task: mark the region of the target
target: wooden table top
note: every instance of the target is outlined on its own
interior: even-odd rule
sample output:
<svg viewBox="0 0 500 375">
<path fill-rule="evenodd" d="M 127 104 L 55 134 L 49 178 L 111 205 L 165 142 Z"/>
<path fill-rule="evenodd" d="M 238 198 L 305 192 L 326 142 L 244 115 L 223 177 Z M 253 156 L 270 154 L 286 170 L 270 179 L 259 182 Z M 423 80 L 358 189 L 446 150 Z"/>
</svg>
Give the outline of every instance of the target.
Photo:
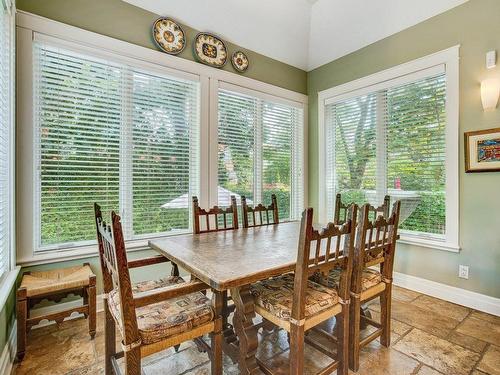
<svg viewBox="0 0 500 375">
<path fill-rule="evenodd" d="M 233 230 L 195 235 L 191 234 L 168 237 L 149 241 L 150 246 L 172 261 L 215 289 L 221 291 L 245 285 L 294 270 L 297 258 L 300 221 L 253 228 Z"/>
</svg>

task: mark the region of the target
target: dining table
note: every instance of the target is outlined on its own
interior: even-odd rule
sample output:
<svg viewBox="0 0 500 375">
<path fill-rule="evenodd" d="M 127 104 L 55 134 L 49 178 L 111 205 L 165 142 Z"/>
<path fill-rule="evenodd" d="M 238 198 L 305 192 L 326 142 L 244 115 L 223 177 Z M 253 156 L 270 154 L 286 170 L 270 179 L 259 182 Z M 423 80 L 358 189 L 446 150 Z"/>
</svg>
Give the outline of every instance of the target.
<svg viewBox="0 0 500 375">
<path fill-rule="evenodd" d="M 250 288 L 252 283 L 295 270 L 296 266 L 300 221 L 249 228 L 212 232 L 201 234 L 186 234 L 149 240 L 149 246 L 218 292 L 230 291 L 235 307 L 232 325 L 227 326 L 224 332 L 224 351 L 233 361 L 238 362 L 241 374 L 261 374 L 256 354 L 258 346 L 258 328 L 253 321 L 256 316 L 253 297 Z"/>
</svg>

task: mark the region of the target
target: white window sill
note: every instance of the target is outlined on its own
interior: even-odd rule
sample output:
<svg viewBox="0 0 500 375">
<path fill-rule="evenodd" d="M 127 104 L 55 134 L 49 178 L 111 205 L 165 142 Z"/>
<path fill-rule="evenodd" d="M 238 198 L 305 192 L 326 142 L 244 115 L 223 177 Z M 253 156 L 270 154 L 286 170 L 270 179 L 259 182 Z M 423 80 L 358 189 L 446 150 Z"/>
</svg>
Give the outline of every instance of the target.
<svg viewBox="0 0 500 375">
<path fill-rule="evenodd" d="M 20 271 L 21 266 L 17 266 L 12 270 L 7 272 L 1 280 L 0 283 L 0 311 L 3 310 L 7 300 L 11 293 L 13 288 L 16 283 L 17 277 Z"/>
<path fill-rule="evenodd" d="M 17 264 L 24 267 L 29 266 L 75 260 L 98 256 L 98 248 L 96 244 L 94 245 L 87 245 L 69 248 L 61 248 L 53 250 L 46 250 L 33 253 L 26 257 L 22 257 L 22 255 L 18 254 Z M 149 240 L 157 238 L 168 237 L 173 235 L 177 235 L 189 233 L 184 231 L 181 233 L 177 233 L 168 235 L 136 240 L 131 240 L 126 242 L 126 246 L 127 252 L 146 250 L 150 249 L 148 245 Z"/>
<path fill-rule="evenodd" d="M 406 235 L 402 233 L 398 242 L 399 243 L 412 245 L 416 246 L 429 248 L 437 250 L 447 251 L 456 253 L 460 253 L 460 247 L 456 244 L 450 243 L 445 241 L 441 241 L 432 239 L 425 239 Z"/>
</svg>

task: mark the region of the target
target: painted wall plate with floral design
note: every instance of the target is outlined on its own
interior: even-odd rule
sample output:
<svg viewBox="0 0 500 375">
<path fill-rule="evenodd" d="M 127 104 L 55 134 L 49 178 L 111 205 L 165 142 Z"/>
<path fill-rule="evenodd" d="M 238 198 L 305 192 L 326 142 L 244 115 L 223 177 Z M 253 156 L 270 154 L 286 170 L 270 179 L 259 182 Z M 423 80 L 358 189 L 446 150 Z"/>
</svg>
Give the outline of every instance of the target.
<svg viewBox="0 0 500 375">
<path fill-rule="evenodd" d="M 232 56 L 231 61 L 232 64 L 235 70 L 239 72 L 244 72 L 248 69 L 249 65 L 249 61 L 247 56 L 246 55 L 246 54 L 241 51 L 235 51 Z"/>
<path fill-rule="evenodd" d="M 227 51 L 226 47 L 224 43 L 221 39 L 214 35 L 207 33 L 198 33 L 193 44 L 194 53 L 197 59 L 202 63 L 215 67 L 220 68 L 224 66 L 227 60 Z"/>
<path fill-rule="evenodd" d="M 162 18 L 157 19 L 153 25 L 153 37 L 157 45 L 165 52 L 174 55 L 181 53 L 185 47 L 186 43 L 186 40 L 184 32 L 180 26 L 176 22 L 169 18 L 162 17 Z"/>
</svg>

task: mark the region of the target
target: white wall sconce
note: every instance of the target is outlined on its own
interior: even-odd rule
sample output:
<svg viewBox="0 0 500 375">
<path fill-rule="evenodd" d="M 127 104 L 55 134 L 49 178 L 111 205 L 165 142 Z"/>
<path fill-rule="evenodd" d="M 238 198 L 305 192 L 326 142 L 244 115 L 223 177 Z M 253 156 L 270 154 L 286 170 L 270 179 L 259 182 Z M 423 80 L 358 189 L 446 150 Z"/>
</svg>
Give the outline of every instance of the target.
<svg viewBox="0 0 500 375">
<path fill-rule="evenodd" d="M 484 111 L 492 110 L 496 109 L 498 101 L 500 94 L 500 84 L 499 80 L 493 79 L 487 79 L 481 82 L 481 98 Z M 486 55 L 486 69 L 492 69 L 496 67 L 497 54 L 495 50 L 491 50 Z"/>
<path fill-rule="evenodd" d="M 488 79 L 481 82 L 481 98 L 484 111 L 492 110 L 496 109 L 498 101 L 500 94 L 500 82 L 496 79 Z"/>
</svg>

